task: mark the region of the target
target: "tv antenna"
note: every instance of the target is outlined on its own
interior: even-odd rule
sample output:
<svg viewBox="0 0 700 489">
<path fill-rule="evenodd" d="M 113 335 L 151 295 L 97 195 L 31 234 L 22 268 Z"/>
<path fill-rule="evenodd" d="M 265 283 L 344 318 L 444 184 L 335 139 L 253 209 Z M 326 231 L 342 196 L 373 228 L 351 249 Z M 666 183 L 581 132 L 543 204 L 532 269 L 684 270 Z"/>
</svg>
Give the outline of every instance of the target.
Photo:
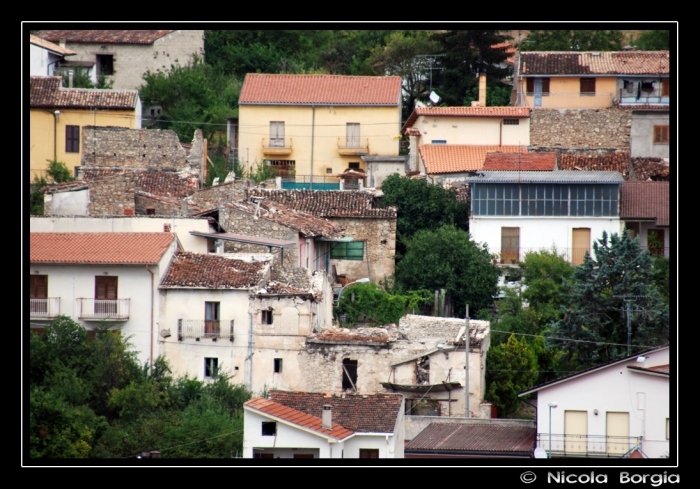
<svg viewBox="0 0 700 489">
<path fill-rule="evenodd" d="M 430 70 L 430 93 L 432 93 L 432 70 L 443 70 L 446 68 L 435 66 L 438 60 L 436 59 L 439 57 L 444 57 L 444 54 L 431 54 L 427 55 L 417 55 L 413 56 L 417 59 L 420 69 L 424 68 L 424 64 L 427 63 L 428 65 L 427 69 Z"/>
</svg>

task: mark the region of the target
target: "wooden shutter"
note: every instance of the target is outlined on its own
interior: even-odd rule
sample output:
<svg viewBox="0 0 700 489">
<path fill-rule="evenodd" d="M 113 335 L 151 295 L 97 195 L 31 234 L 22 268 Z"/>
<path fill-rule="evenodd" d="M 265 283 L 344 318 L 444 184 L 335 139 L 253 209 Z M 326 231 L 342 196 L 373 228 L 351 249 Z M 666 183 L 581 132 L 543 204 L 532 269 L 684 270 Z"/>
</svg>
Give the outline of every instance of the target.
<svg viewBox="0 0 700 489">
<path fill-rule="evenodd" d="M 379 458 L 379 450 L 377 449 L 360 449 L 360 457 L 358 458 Z"/>
<path fill-rule="evenodd" d="M 205 302 L 205 336 L 218 336 L 220 332 L 220 302 Z"/>
<path fill-rule="evenodd" d="M 542 93 L 549 93 L 550 91 L 550 78 L 542 78 Z"/>
<path fill-rule="evenodd" d="M 526 81 L 526 92 L 530 92 L 530 93 L 534 92 L 534 79 L 532 78 L 527 78 Z"/>
<path fill-rule="evenodd" d="M 501 255 L 504 263 L 510 263 L 512 258 L 519 259 L 519 227 L 501 227 Z"/>
<path fill-rule="evenodd" d="M 360 147 L 360 123 L 347 123 L 346 127 L 347 145 L 349 147 Z"/>
<path fill-rule="evenodd" d="M 30 298 L 35 299 L 47 299 L 47 275 L 30 275 Z"/>
<path fill-rule="evenodd" d="M 665 80 L 661 82 L 661 96 L 670 96 L 670 82 L 667 80 Z"/>
<path fill-rule="evenodd" d="M 75 153 L 79 152 L 79 145 L 80 127 L 78 126 L 71 125 L 66 127 L 66 152 L 71 153 Z"/>
<path fill-rule="evenodd" d="M 95 299 L 104 300 L 117 300 L 117 281 L 118 277 L 114 276 L 96 276 L 95 285 Z"/>
<path fill-rule="evenodd" d="M 654 126 L 654 143 L 658 144 L 669 143 L 669 126 Z"/>
<path fill-rule="evenodd" d="M 591 94 L 595 93 L 595 78 L 580 78 L 580 92 L 583 94 Z"/>
</svg>

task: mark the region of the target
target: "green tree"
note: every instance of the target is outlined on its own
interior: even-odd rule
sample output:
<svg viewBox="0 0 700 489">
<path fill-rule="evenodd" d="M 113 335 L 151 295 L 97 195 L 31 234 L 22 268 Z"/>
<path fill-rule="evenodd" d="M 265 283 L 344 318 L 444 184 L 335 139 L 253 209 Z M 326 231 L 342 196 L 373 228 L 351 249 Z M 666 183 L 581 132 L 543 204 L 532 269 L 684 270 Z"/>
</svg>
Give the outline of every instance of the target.
<svg viewBox="0 0 700 489">
<path fill-rule="evenodd" d="M 490 308 L 493 304 L 493 298 L 497 292 L 499 270 L 491 261 L 487 246 L 475 243 L 467 232 L 449 225 L 445 225 L 434 231 L 426 229 L 416 232 L 406 244 L 407 250 L 403 259 L 396 264 L 396 283 L 404 290 L 418 290 L 425 289 L 433 291 L 443 289 L 451 296 L 457 316 L 464 317 L 466 303 L 470 304 L 470 315 L 475 315 L 483 308 Z"/>
<path fill-rule="evenodd" d="M 57 183 L 69 182 L 74 180 L 73 176 L 65 163 L 57 160 L 46 160 L 49 164 L 46 174 L 50 177 L 52 182 Z"/>
<path fill-rule="evenodd" d="M 624 36 L 621 30 L 532 30 L 526 39 L 521 43 L 520 47 L 521 51 L 617 51 L 621 50 Z"/>
<path fill-rule="evenodd" d="M 654 285 L 652 259 L 648 252 L 639 248 L 638 239 L 631 239 L 626 229 L 622 236 L 613 233 L 609 238 L 606 232 L 593 244 L 595 259 L 586 253 L 584 263 L 576 267 L 572 281 L 568 285 L 569 305 L 564 309 L 562 318 L 552 323 L 551 330 L 547 333 L 548 343 L 563 351 L 562 364 L 567 370 L 583 369 L 626 356 L 628 335 L 626 310 L 628 306 L 632 309 L 630 320 L 631 344 L 632 353 L 669 342 L 669 307 L 664 303 L 658 290 Z"/>
<path fill-rule="evenodd" d="M 670 50 L 670 30 L 645 30 L 640 32 L 636 38 L 631 42 L 640 50 Z"/>
<path fill-rule="evenodd" d="M 531 387 L 537 378 L 537 362 L 535 354 L 524 337 L 519 340 L 512 333 L 506 342 L 501 344 L 490 347 L 486 360 L 486 391 L 485 398 L 498 407 L 499 416 L 508 417 L 515 413 L 520 403 L 518 393 Z"/>
<path fill-rule="evenodd" d="M 44 215 L 44 194 L 42 191 L 43 188 L 47 186 L 46 179 L 42 177 L 40 178 L 36 176 L 35 177 L 30 188 L 30 215 Z"/>
<path fill-rule="evenodd" d="M 550 252 L 545 250 L 525 253 L 523 269 L 523 283 L 526 287 L 523 293 L 523 298 L 528 302 L 529 306 L 539 317 L 538 322 L 542 327 L 548 323 L 559 318 L 561 314 L 561 307 L 568 302 L 567 290 L 564 282 L 572 278 L 575 268 L 566 260 L 562 254 L 558 254 L 554 248 Z"/>
</svg>

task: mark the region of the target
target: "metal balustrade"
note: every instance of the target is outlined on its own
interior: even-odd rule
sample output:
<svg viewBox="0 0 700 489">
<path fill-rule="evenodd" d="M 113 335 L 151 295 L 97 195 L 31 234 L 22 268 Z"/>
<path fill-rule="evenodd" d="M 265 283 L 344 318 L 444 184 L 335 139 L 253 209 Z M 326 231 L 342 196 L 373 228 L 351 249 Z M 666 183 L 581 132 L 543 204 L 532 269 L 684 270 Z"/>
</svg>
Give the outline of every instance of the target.
<svg viewBox="0 0 700 489">
<path fill-rule="evenodd" d="M 208 320 L 186 319 L 178 319 L 178 340 L 181 341 L 186 338 L 192 338 L 198 341 L 201 339 L 211 339 L 215 341 L 218 339 L 229 339 L 232 343 L 234 340 L 233 330 L 234 324 L 234 320 Z"/>
<path fill-rule="evenodd" d="M 55 298 L 34 299 L 30 299 L 30 318 L 38 319 L 45 318 L 55 318 L 60 316 L 60 298 L 54 297 Z"/>
<path fill-rule="evenodd" d="M 581 435 L 537 433 L 537 446 L 543 448 L 554 457 L 620 457 L 641 444 L 642 436 L 625 436 L 587 435 Z"/>
<path fill-rule="evenodd" d="M 121 320 L 128 320 L 130 312 L 130 299 L 119 299 L 109 300 L 86 298 L 79 298 L 75 300 L 78 313 L 78 318 L 86 320 L 100 320 L 104 319 Z"/>
</svg>

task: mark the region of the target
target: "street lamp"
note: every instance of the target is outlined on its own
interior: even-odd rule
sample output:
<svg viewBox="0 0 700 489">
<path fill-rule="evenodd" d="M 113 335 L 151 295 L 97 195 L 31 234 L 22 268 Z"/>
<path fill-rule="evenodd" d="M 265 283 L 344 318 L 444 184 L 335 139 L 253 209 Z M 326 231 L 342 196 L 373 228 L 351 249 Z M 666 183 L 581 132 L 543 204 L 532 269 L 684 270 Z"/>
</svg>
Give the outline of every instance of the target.
<svg viewBox="0 0 700 489">
<path fill-rule="evenodd" d="M 348 287 L 351 285 L 359 283 L 367 283 L 371 281 L 370 278 L 361 278 L 357 280 L 347 284 L 342 287 L 341 288 L 338 295 L 338 298 L 336 302 L 336 306 L 339 305 L 342 295 L 343 291 Z"/>
<path fill-rule="evenodd" d="M 552 450 L 552 408 L 555 408 L 559 405 L 555 402 L 551 402 L 548 404 L 549 410 L 549 451 L 549 458 L 552 458 L 551 454 Z"/>
</svg>

